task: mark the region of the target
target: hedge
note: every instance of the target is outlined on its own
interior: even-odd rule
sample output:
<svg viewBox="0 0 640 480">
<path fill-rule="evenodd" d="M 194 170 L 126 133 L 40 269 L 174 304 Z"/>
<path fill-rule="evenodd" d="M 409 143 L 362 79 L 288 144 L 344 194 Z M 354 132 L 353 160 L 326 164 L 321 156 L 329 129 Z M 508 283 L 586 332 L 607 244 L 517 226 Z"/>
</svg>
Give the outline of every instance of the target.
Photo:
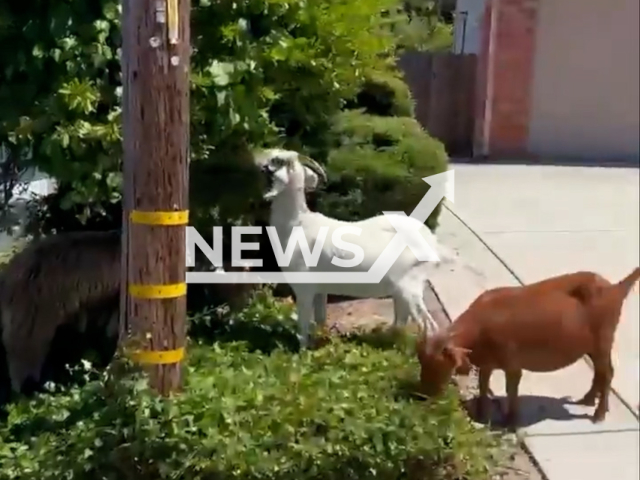
<svg viewBox="0 0 640 480">
<path fill-rule="evenodd" d="M 428 135 L 414 118 L 400 117 L 380 117 L 353 110 L 343 112 L 336 117 L 334 127 L 334 147 L 329 156 L 327 167 L 329 182 L 325 190 L 319 194 L 318 209 L 328 215 L 345 220 L 357 220 L 380 214 L 384 210 L 400 210 L 409 214 L 428 190 L 428 186 L 421 178 L 446 171 L 448 163 L 448 156 L 442 143 Z M 437 225 L 437 220 L 440 210 L 439 205 L 426 223 L 433 230 Z"/>
<path fill-rule="evenodd" d="M 78 480 L 82 479 L 153 480 L 364 480 L 487 480 L 498 459 L 498 440 L 483 428 L 474 426 L 460 409 L 454 389 L 441 399 L 424 403 L 410 394 L 419 370 L 408 341 L 379 349 L 363 341 L 357 342 L 334 339 L 322 348 L 295 353 L 280 347 L 266 354 L 250 347 L 253 338 L 279 335 L 271 328 L 278 322 L 283 329 L 294 327 L 291 306 L 270 301 L 258 315 L 258 309 L 237 317 L 234 324 L 249 323 L 238 331 L 256 330 L 242 342 L 219 341 L 211 345 L 190 345 L 185 390 L 171 399 L 160 399 L 149 391 L 143 378 L 119 361 L 105 372 L 93 373 L 85 385 L 45 395 L 12 406 L 7 424 L 0 428 L 0 480 Z"/>
<path fill-rule="evenodd" d="M 409 88 L 405 82 L 401 73 L 390 69 L 389 70 L 375 71 L 368 74 L 357 96 L 346 104 L 346 108 L 350 110 L 357 109 L 362 109 L 364 113 L 381 116 L 410 117 L 414 117 L 415 109 L 414 101 Z"/>
</svg>

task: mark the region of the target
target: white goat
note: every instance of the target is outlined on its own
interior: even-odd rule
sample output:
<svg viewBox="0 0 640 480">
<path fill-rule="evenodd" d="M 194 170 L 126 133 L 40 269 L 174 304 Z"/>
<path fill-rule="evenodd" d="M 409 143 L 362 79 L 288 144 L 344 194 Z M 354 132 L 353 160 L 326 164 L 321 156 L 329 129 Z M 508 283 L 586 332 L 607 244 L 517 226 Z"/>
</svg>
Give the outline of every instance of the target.
<svg viewBox="0 0 640 480">
<path fill-rule="evenodd" d="M 311 250 L 315 250 L 321 228 L 327 229 L 316 266 L 308 266 L 298 243 L 294 251 L 289 265 L 281 267 L 284 272 L 367 272 L 378 258 L 397 232 L 386 216 L 382 215 L 356 222 L 339 221 L 308 209 L 305 198 L 305 190 L 314 190 L 321 179 L 326 182 L 326 175 L 321 166 L 311 159 L 291 150 L 270 149 L 255 154 L 256 163 L 265 175 L 269 186 L 263 198 L 271 201 L 270 225 L 274 227 L 283 250 L 287 246 L 294 227 L 301 227 Z M 295 283 L 290 286 L 295 291 L 301 346 L 308 346 L 312 318 L 319 325 L 325 324 L 327 293 L 364 298 L 377 298 L 390 296 L 394 299 L 395 324 L 405 325 L 409 316 L 421 324 L 422 328 L 433 331 L 438 327 L 426 308 L 423 297 L 428 278 L 443 265 L 457 262 L 456 255 L 439 246 L 431 231 L 423 224 L 414 218 L 398 215 L 398 222 L 404 222 L 405 227 L 421 234 L 438 254 L 441 262 L 429 262 L 419 261 L 411 250 L 405 247 L 396 261 L 379 283 L 347 284 L 322 284 Z M 353 235 L 349 242 L 360 246 L 365 253 L 363 261 L 354 267 L 338 267 L 331 262 L 334 257 L 350 261 L 354 256 L 353 252 L 339 248 L 331 240 L 334 230 L 346 226 L 361 228 L 362 235 Z"/>
</svg>

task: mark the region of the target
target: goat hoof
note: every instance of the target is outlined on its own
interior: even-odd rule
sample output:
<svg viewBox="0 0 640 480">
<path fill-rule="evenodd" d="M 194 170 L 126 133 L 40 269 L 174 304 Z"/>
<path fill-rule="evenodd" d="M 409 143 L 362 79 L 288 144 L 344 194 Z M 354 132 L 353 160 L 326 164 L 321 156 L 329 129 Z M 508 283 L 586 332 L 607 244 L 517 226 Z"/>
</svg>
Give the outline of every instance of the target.
<svg viewBox="0 0 640 480">
<path fill-rule="evenodd" d="M 492 405 L 492 401 L 490 398 L 486 398 L 478 397 L 475 404 L 475 412 L 476 419 L 480 422 L 485 424 L 489 423 L 491 419 Z"/>
<path fill-rule="evenodd" d="M 591 419 L 594 424 L 600 423 L 605 419 L 606 413 L 607 412 L 602 412 L 596 411 L 598 412 L 595 412 Z"/>
<path fill-rule="evenodd" d="M 515 432 L 517 431 L 518 423 L 518 415 L 516 414 L 507 413 L 505 417 L 505 425 L 510 432 Z"/>
<path fill-rule="evenodd" d="M 581 399 L 576 401 L 575 403 L 576 405 L 591 406 L 589 407 L 595 406 L 596 402 L 596 400 L 595 396 L 586 396 Z"/>
</svg>

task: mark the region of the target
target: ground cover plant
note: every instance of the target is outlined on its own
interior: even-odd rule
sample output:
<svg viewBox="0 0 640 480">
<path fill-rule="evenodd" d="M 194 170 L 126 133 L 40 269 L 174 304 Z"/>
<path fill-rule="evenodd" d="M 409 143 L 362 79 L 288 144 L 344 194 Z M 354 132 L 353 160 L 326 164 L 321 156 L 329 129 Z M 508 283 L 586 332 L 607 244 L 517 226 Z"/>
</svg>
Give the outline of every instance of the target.
<svg viewBox="0 0 640 480">
<path fill-rule="evenodd" d="M 171 399 L 161 399 L 148 390 L 144 379 L 123 361 L 116 362 L 105 372 L 88 372 L 84 384 L 49 393 L 11 405 L 7 422 L 0 429 L 0 480 L 96 479 L 135 480 L 181 479 L 186 480 L 260 480 L 453 479 L 486 480 L 497 461 L 498 440 L 471 423 L 460 408 L 454 388 L 441 400 L 424 402 L 410 394 L 417 375 L 417 365 L 412 356 L 412 337 L 401 335 L 393 338 L 380 332 L 325 339 L 323 347 L 301 352 L 292 351 L 290 341 L 295 322 L 291 303 L 276 301 L 268 292 L 260 291 L 249 307 L 235 315 L 235 321 L 218 332 L 220 340 L 213 342 L 194 332 L 189 352 L 184 392 Z M 202 333 L 205 325 L 222 321 L 225 315 L 214 312 L 195 321 Z M 268 344 L 255 341 L 270 335 L 277 341 Z"/>
</svg>

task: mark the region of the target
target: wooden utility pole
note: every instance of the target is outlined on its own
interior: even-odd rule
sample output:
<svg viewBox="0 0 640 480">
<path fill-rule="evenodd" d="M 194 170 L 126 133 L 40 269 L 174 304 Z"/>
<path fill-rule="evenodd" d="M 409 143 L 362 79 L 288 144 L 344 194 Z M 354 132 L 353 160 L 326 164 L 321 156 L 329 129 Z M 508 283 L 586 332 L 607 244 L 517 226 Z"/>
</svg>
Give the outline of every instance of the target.
<svg viewBox="0 0 640 480">
<path fill-rule="evenodd" d="M 123 206 L 124 210 L 122 272 L 127 288 L 122 288 L 121 315 L 121 340 L 128 339 L 135 348 L 132 358 L 148 367 L 151 386 L 164 396 L 181 388 L 181 366 L 186 338 L 185 229 L 188 219 L 189 103 L 190 27 L 190 0 L 123 0 L 123 45 L 122 49 L 123 95 L 124 185 Z"/>
</svg>

